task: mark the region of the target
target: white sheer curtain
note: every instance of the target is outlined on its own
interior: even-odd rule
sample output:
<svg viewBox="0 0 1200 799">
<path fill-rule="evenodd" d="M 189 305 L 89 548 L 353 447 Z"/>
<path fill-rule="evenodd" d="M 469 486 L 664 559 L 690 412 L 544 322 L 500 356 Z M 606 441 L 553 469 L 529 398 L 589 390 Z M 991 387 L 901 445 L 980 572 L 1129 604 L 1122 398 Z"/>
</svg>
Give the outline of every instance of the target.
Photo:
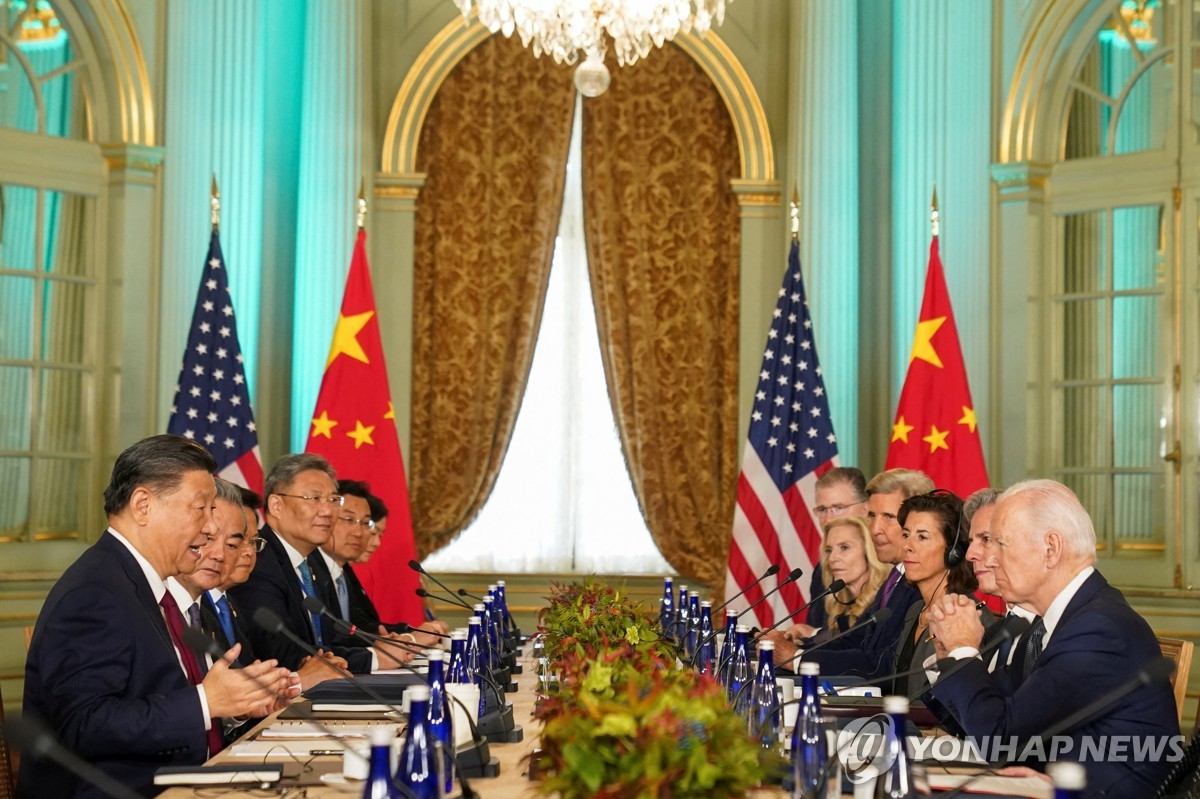
<svg viewBox="0 0 1200 799">
<path fill-rule="evenodd" d="M 527 388 L 511 442 L 493 492 L 477 519 L 451 544 L 424 561 L 430 570 L 498 572 L 660 573 L 672 571 L 654 545 L 638 507 L 622 455 L 605 383 L 588 275 L 582 220 L 581 159 L 581 110 L 577 107 L 567 170 L 566 192 L 541 327 Z"/>
</svg>

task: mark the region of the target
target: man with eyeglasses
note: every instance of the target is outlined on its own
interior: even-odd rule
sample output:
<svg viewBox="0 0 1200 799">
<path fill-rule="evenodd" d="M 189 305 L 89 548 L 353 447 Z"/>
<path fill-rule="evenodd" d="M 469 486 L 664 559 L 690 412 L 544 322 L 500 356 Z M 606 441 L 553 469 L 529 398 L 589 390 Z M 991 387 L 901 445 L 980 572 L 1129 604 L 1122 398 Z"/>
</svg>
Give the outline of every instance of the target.
<svg viewBox="0 0 1200 799">
<path fill-rule="evenodd" d="M 329 621 L 307 611 L 303 604 L 306 596 L 319 598 L 308 556 L 329 539 L 337 516 L 343 511 L 345 499 L 337 490 L 334 471 L 325 458 L 310 454 L 294 454 L 281 457 L 270 470 L 265 483 L 265 524 L 259 534 L 267 544 L 247 582 L 231 589 L 231 594 L 250 617 L 261 607 L 269 608 L 298 636 L 317 648 L 329 651 L 346 661 L 351 672 L 362 673 L 397 667 L 399 660 L 412 659 L 390 647 L 370 647 L 336 637 Z M 284 637 L 261 629 L 255 624 L 247 631 L 257 654 L 269 654 L 294 671 L 300 669 L 307 655 L 304 650 Z"/>
<path fill-rule="evenodd" d="M 845 635 L 807 657 L 820 665 L 822 674 L 877 678 L 891 670 L 909 606 L 921 596 L 916 588 L 903 579 L 903 555 L 900 547 L 902 531 L 898 518 L 899 506 L 909 497 L 930 492 L 934 487 L 932 480 L 921 471 L 906 469 L 891 469 L 876 475 L 867 485 L 867 520 L 879 560 L 896 565 L 859 622 L 867 620 L 884 608 L 890 608 L 891 614 L 884 623 L 873 624 L 861 634 Z M 799 651 L 793 641 L 804 639 L 805 625 L 797 625 L 776 640 L 776 662 L 791 666 Z"/>
<path fill-rule="evenodd" d="M 866 481 L 862 471 L 855 467 L 835 467 L 826 472 L 817 479 L 815 487 L 815 502 L 813 510 L 822 531 L 831 519 L 846 516 L 865 516 L 867 512 L 867 496 L 865 488 Z M 806 624 L 812 628 L 812 635 L 825 626 L 827 621 L 824 602 L 817 602 L 809 609 Z M 809 597 L 816 597 L 826 590 L 821 565 L 817 562 L 812 570 Z"/>
</svg>

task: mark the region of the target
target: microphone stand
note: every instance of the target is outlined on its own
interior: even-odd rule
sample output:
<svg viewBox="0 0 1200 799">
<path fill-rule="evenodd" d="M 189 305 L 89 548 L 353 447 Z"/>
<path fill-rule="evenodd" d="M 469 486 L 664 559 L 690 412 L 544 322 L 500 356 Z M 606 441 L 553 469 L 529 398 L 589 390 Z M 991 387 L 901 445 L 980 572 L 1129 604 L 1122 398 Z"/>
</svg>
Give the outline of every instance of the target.
<svg viewBox="0 0 1200 799">
<path fill-rule="evenodd" d="M 184 643 L 199 654 L 206 655 L 214 661 L 223 660 L 232 667 L 233 663 L 224 659 L 224 653 L 217 644 L 200 630 L 185 625 L 183 631 Z M 341 676 L 348 679 L 371 698 L 390 709 L 399 716 L 404 715 L 401 709 L 384 700 L 365 686 L 360 684 L 355 676 L 320 656 L 316 649 L 297 637 L 296 643 Z M 302 704 L 288 704 L 305 720 L 331 739 L 340 739 L 339 735 Z M 254 615 L 255 622 L 262 628 L 265 622 L 277 622 L 286 638 L 290 632 L 274 612 L 266 608 L 261 608 Z M 259 679 L 248 674 L 242 669 L 235 669 L 243 676 L 259 687 L 286 701 L 290 701 L 290 697 L 272 690 Z M 410 788 L 398 782 L 394 776 L 389 779 L 392 786 L 412 799 L 417 799 Z M 369 765 L 369 758 L 352 747 L 343 747 L 345 751 Z M 464 784 L 464 796 L 468 799 L 477 799 L 477 795 Z M 269 631 L 276 632 L 272 626 Z"/>
<path fill-rule="evenodd" d="M 848 629 L 810 646 L 801 649 L 802 657 L 822 648 L 836 641 L 855 633 L 861 632 L 873 625 L 882 623 L 888 620 L 894 612 L 889 608 L 881 608 L 880 610 Z"/>
<path fill-rule="evenodd" d="M 486 698 L 487 710 L 479 720 L 478 728 L 489 741 L 499 743 L 515 743 L 523 740 L 523 728 L 514 722 L 512 704 L 506 703 L 499 685 L 488 675 L 480 672 L 479 676 L 493 692 L 494 702 Z M 369 633 L 354 626 L 329 611 L 327 607 L 316 598 L 306 597 L 304 602 L 306 610 L 317 613 L 323 617 L 329 619 L 336 628 L 365 642 L 395 647 L 407 651 L 411 651 L 406 646 L 386 637 Z M 415 674 L 424 681 L 424 677 L 409 665 L 400 662 L 400 667 Z M 474 776 L 488 776 L 483 774 Z"/>
<path fill-rule="evenodd" d="M 105 772 L 80 757 L 62 745 L 48 729 L 30 714 L 20 717 L 10 717 L 4 721 L 3 729 L 6 739 L 29 760 L 49 760 L 73 775 L 82 782 L 92 786 L 113 799 L 142 799 L 140 795 Z"/>
<path fill-rule="evenodd" d="M 759 577 L 729 599 L 712 609 L 714 615 L 726 607 L 732 602 L 742 596 L 752 588 L 758 585 L 768 577 L 778 573 L 780 567 L 776 564 L 772 564 Z"/>
<path fill-rule="evenodd" d="M 754 644 L 769 632 L 777 628 L 783 623 L 798 614 L 805 611 L 818 601 L 845 588 L 845 582 L 839 579 L 834 581 L 830 586 L 813 598 L 803 606 L 792 613 L 783 616 L 769 627 L 759 631 L 759 633 L 750 640 L 749 644 Z"/>
<path fill-rule="evenodd" d="M 473 607 L 461 601 L 448 596 L 434 594 L 423 588 L 417 588 L 415 591 L 416 595 L 422 598 L 429 598 L 453 604 L 461 607 L 469 611 L 473 614 L 474 612 Z"/>
</svg>

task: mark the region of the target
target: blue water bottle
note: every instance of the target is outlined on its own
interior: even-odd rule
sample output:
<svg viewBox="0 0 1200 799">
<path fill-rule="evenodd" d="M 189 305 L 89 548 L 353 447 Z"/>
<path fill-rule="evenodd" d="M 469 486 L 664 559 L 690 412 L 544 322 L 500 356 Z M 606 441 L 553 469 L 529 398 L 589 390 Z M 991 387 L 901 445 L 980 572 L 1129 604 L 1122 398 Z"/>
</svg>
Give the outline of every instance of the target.
<svg viewBox="0 0 1200 799">
<path fill-rule="evenodd" d="M 882 756 L 885 767 L 876 779 L 874 799 L 916 799 L 918 794 L 914 785 L 911 766 L 907 749 L 906 732 L 907 717 L 909 709 L 909 699 L 904 696 L 888 696 L 883 698 L 883 710 L 890 720 L 884 742 L 884 749 Z"/>
<path fill-rule="evenodd" d="M 664 592 L 660 604 L 660 623 L 664 637 L 668 639 L 672 639 L 674 634 L 675 620 L 675 615 L 673 591 L 673 579 L 669 576 L 664 578 Z"/>
<path fill-rule="evenodd" d="M 748 650 L 749 627 L 742 625 L 737 625 L 735 629 L 735 642 L 730 667 L 730 673 L 728 691 L 728 698 L 734 706 L 734 710 L 744 719 L 748 719 L 750 704 L 750 692 L 747 686 L 754 677 Z"/>
<path fill-rule="evenodd" d="M 734 608 L 726 609 L 726 621 L 723 640 L 717 662 L 717 679 L 728 691 L 730 670 L 733 654 L 733 649 L 736 639 L 736 628 L 738 613 Z"/>
<path fill-rule="evenodd" d="M 456 751 L 452 717 L 452 701 L 449 696 L 446 687 L 444 652 L 439 649 L 429 649 L 426 654 L 428 665 L 427 681 L 430 689 L 429 723 L 431 732 L 441 743 L 442 756 L 441 761 L 445 794 L 449 795 L 453 789 L 455 777 L 455 757 Z"/>
<path fill-rule="evenodd" d="M 451 649 L 446 671 L 447 682 L 454 683 L 471 683 L 475 681 L 467 668 L 466 659 L 466 647 L 468 634 L 466 628 L 459 628 L 451 631 Z"/>
<path fill-rule="evenodd" d="M 468 632 L 465 648 L 465 661 L 467 670 L 472 680 L 479 688 L 479 704 L 478 717 L 482 718 L 487 713 L 487 695 L 484 689 L 484 681 L 482 674 L 487 667 L 485 645 L 481 627 L 482 621 L 479 616 L 473 616 L 468 619 Z"/>
<path fill-rule="evenodd" d="M 398 794 L 392 783 L 391 764 L 392 745 L 394 740 L 393 727 L 386 725 L 372 727 L 370 739 L 371 744 L 369 766 L 369 772 L 362 795 L 363 799 L 394 799 Z"/>
<path fill-rule="evenodd" d="M 407 687 L 410 703 L 408 727 L 397 765 L 396 782 L 406 787 L 408 791 L 397 791 L 411 799 L 442 799 L 435 740 L 430 728 L 429 716 L 430 706 L 430 689 L 423 685 Z"/>
<path fill-rule="evenodd" d="M 1083 764 L 1069 761 L 1058 761 L 1047 764 L 1046 770 L 1052 781 L 1055 788 L 1054 799 L 1081 799 L 1086 786 L 1086 771 Z"/>
<path fill-rule="evenodd" d="M 812 662 L 800 662 L 800 702 L 791 740 L 792 772 L 796 797 L 821 796 L 820 787 L 826 775 L 829 756 L 828 741 L 823 727 L 819 685 L 819 665 Z"/>
<path fill-rule="evenodd" d="M 700 604 L 699 591 L 691 590 L 688 597 L 689 609 L 687 637 L 685 647 L 685 652 L 688 657 L 694 657 L 699 640 L 698 635 L 700 623 Z"/>
<path fill-rule="evenodd" d="M 688 585 L 681 585 L 680 588 L 675 618 L 674 639 L 678 646 L 682 649 L 686 649 L 689 613 L 688 589 Z"/>
<path fill-rule="evenodd" d="M 695 654 L 697 672 L 715 677 L 717 664 L 716 639 L 712 626 L 711 612 L 712 606 L 711 601 L 705 600 L 700 603 L 700 620 L 697 632 L 699 651 Z"/>
<path fill-rule="evenodd" d="M 758 740 L 764 749 L 773 750 L 777 748 L 779 743 L 779 708 L 774 661 L 774 641 L 760 641 L 758 663 L 751 694 L 751 705 L 748 730 L 751 736 Z"/>
</svg>

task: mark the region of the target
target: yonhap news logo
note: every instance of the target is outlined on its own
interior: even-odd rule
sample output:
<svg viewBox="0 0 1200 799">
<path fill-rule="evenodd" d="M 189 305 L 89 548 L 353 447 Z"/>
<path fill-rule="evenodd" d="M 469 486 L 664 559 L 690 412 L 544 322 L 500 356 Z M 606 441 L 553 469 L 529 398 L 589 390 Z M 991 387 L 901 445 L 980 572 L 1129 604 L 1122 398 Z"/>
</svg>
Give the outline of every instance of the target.
<svg viewBox="0 0 1200 799">
<path fill-rule="evenodd" d="M 1018 736 L 992 736 L 964 739 L 943 736 L 903 737 L 908 755 L 912 760 L 988 764 L 1007 763 L 1036 766 L 1060 760 L 1080 762 L 1178 762 L 1184 758 L 1185 740 L 1183 736 L 1134 736 L 1130 735 L 1026 737 Z M 894 732 L 894 721 L 886 713 L 851 720 L 838 734 L 837 756 L 850 783 L 863 783 L 888 770 L 895 761 L 896 752 L 887 745 Z"/>
</svg>

